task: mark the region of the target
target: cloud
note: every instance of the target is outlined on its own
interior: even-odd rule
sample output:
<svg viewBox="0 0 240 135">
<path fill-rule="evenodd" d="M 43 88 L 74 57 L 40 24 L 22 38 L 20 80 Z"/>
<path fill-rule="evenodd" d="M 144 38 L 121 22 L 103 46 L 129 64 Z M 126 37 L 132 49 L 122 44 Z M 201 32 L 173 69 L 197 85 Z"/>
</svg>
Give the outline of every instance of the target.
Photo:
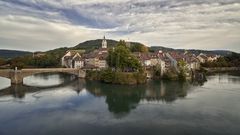
<svg viewBox="0 0 240 135">
<path fill-rule="evenodd" d="M 144 0 L 137 0 L 133 1 L 127 0 L 118 0 L 114 1 L 106 0 L 54 0 L 50 1 L 44 0 L 2 0 L 0 3 L 0 28 L 4 30 L 0 32 L 1 48 L 18 48 L 36 50 L 47 50 L 51 48 L 63 46 L 72 46 L 82 41 L 102 37 L 105 33 L 109 38 L 118 39 L 127 39 L 142 42 L 148 45 L 159 45 L 169 47 L 181 48 L 212 49 L 228 49 L 240 52 L 240 31 L 240 2 L 237 0 L 197 0 L 154 0 L 150 1 Z M 46 44 L 45 48 L 42 44 Z"/>
<path fill-rule="evenodd" d="M 51 49 L 62 46 L 72 46 L 77 44 L 88 39 L 100 38 L 103 34 L 105 30 L 92 29 L 86 28 L 82 26 L 73 26 L 69 24 L 63 23 L 50 22 L 36 18 L 23 16 L 7 16 L 3 17 L 0 17 L 0 26 L 1 30 L 0 32 L 1 48 L 18 49 L 25 50 L 46 50 Z"/>
</svg>

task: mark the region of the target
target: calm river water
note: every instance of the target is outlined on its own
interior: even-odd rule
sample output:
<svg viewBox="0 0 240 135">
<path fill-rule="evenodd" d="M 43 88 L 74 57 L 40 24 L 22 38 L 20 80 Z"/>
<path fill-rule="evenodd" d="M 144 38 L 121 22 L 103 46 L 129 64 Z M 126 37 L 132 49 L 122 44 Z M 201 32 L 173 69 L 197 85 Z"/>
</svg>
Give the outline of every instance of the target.
<svg viewBox="0 0 240 135">
<path fill-rule="evenodd" d="M 207 77 L 208 81 L 203 83 L 187 83 L 164 81 L 149 81 L 146 85 L 132 86 L 124 86 L 105 84 L 77 79 L 72 76 L 61 74 L 41 74 L 28 77 L 24 79 L 24 85 L 10 86 L 10 81 L 0 77 L 0 135 L 81 135 L 89 135 L 93 134 L 102 135 L 159 135 L 188 135 L 192 134 L 197 135 L 202 135 L 206 134 L 213 135 L 240 135 L 240 75 L 227 73 L 212 75 Z"/>
</svg>

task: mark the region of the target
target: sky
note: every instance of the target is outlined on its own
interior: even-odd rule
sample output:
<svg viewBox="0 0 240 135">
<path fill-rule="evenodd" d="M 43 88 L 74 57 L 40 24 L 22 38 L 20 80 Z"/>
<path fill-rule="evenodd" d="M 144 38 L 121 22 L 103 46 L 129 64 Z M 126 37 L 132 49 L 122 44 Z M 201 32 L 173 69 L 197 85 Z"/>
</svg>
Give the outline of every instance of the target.
<svg viewBox="0 0 240 135">
<path fill-rule="evenodd" d="M 121 40 L 120 39 L 140 42 L 148 46 L 162 46 L 174 48 L 193 49 L 222 50 L 228 50 L 240 52 L 240 0 L 0 0 L 0 49 L 12 49 L 32 51 L 43 51 L 61 47 L 71 47 L 87 40 L 100 39 L 105 35 L 109 39 Z"/>
</svg>

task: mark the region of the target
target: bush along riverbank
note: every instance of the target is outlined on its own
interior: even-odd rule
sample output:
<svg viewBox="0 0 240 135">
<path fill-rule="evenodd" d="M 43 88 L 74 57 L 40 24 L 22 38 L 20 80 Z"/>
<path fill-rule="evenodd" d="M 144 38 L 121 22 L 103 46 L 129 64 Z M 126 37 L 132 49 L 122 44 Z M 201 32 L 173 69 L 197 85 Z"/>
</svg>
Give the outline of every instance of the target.
<svg viewBox="0 0 240 135">
<path fill-rule="evenodd" d="M 129 72 L 113 71 L 110 69 L 105 69 L 107 70 L 95 71 L 88 71 L 87 70 L 86 79 L 90 80 L 94 80 L 101 81 L 105 83 L 117 84 L 126 85 L 142 84 L 146 83 L 147 79 L 146 74 L 141 72 Z"/>
</svg>

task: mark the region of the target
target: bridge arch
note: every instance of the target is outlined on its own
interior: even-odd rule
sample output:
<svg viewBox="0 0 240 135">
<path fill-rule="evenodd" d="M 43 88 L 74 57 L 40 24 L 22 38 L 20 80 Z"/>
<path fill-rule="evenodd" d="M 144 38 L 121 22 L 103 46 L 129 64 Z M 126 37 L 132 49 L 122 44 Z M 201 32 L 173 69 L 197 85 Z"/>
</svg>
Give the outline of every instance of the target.
<svg viewBox="0 0 240 135">
<path fill-rule="evenodd" d="M 10 79 L 12 84 L 19 84 L 23 83 L 23 78 L 29 76 L 36 74 L 43 73 L 56 73 L 60 72 L 61 73 L 66 73 L 70 74 L 75 75 L 80 78 L 85 78 L 86 74 L 86 72 L 80 69 L 68 68 L 39 68 L 37 69 L 30 69 L 14 70 L 0 70 L 0 76 L 3 77 L 8 78 Z"/>
</svg>

